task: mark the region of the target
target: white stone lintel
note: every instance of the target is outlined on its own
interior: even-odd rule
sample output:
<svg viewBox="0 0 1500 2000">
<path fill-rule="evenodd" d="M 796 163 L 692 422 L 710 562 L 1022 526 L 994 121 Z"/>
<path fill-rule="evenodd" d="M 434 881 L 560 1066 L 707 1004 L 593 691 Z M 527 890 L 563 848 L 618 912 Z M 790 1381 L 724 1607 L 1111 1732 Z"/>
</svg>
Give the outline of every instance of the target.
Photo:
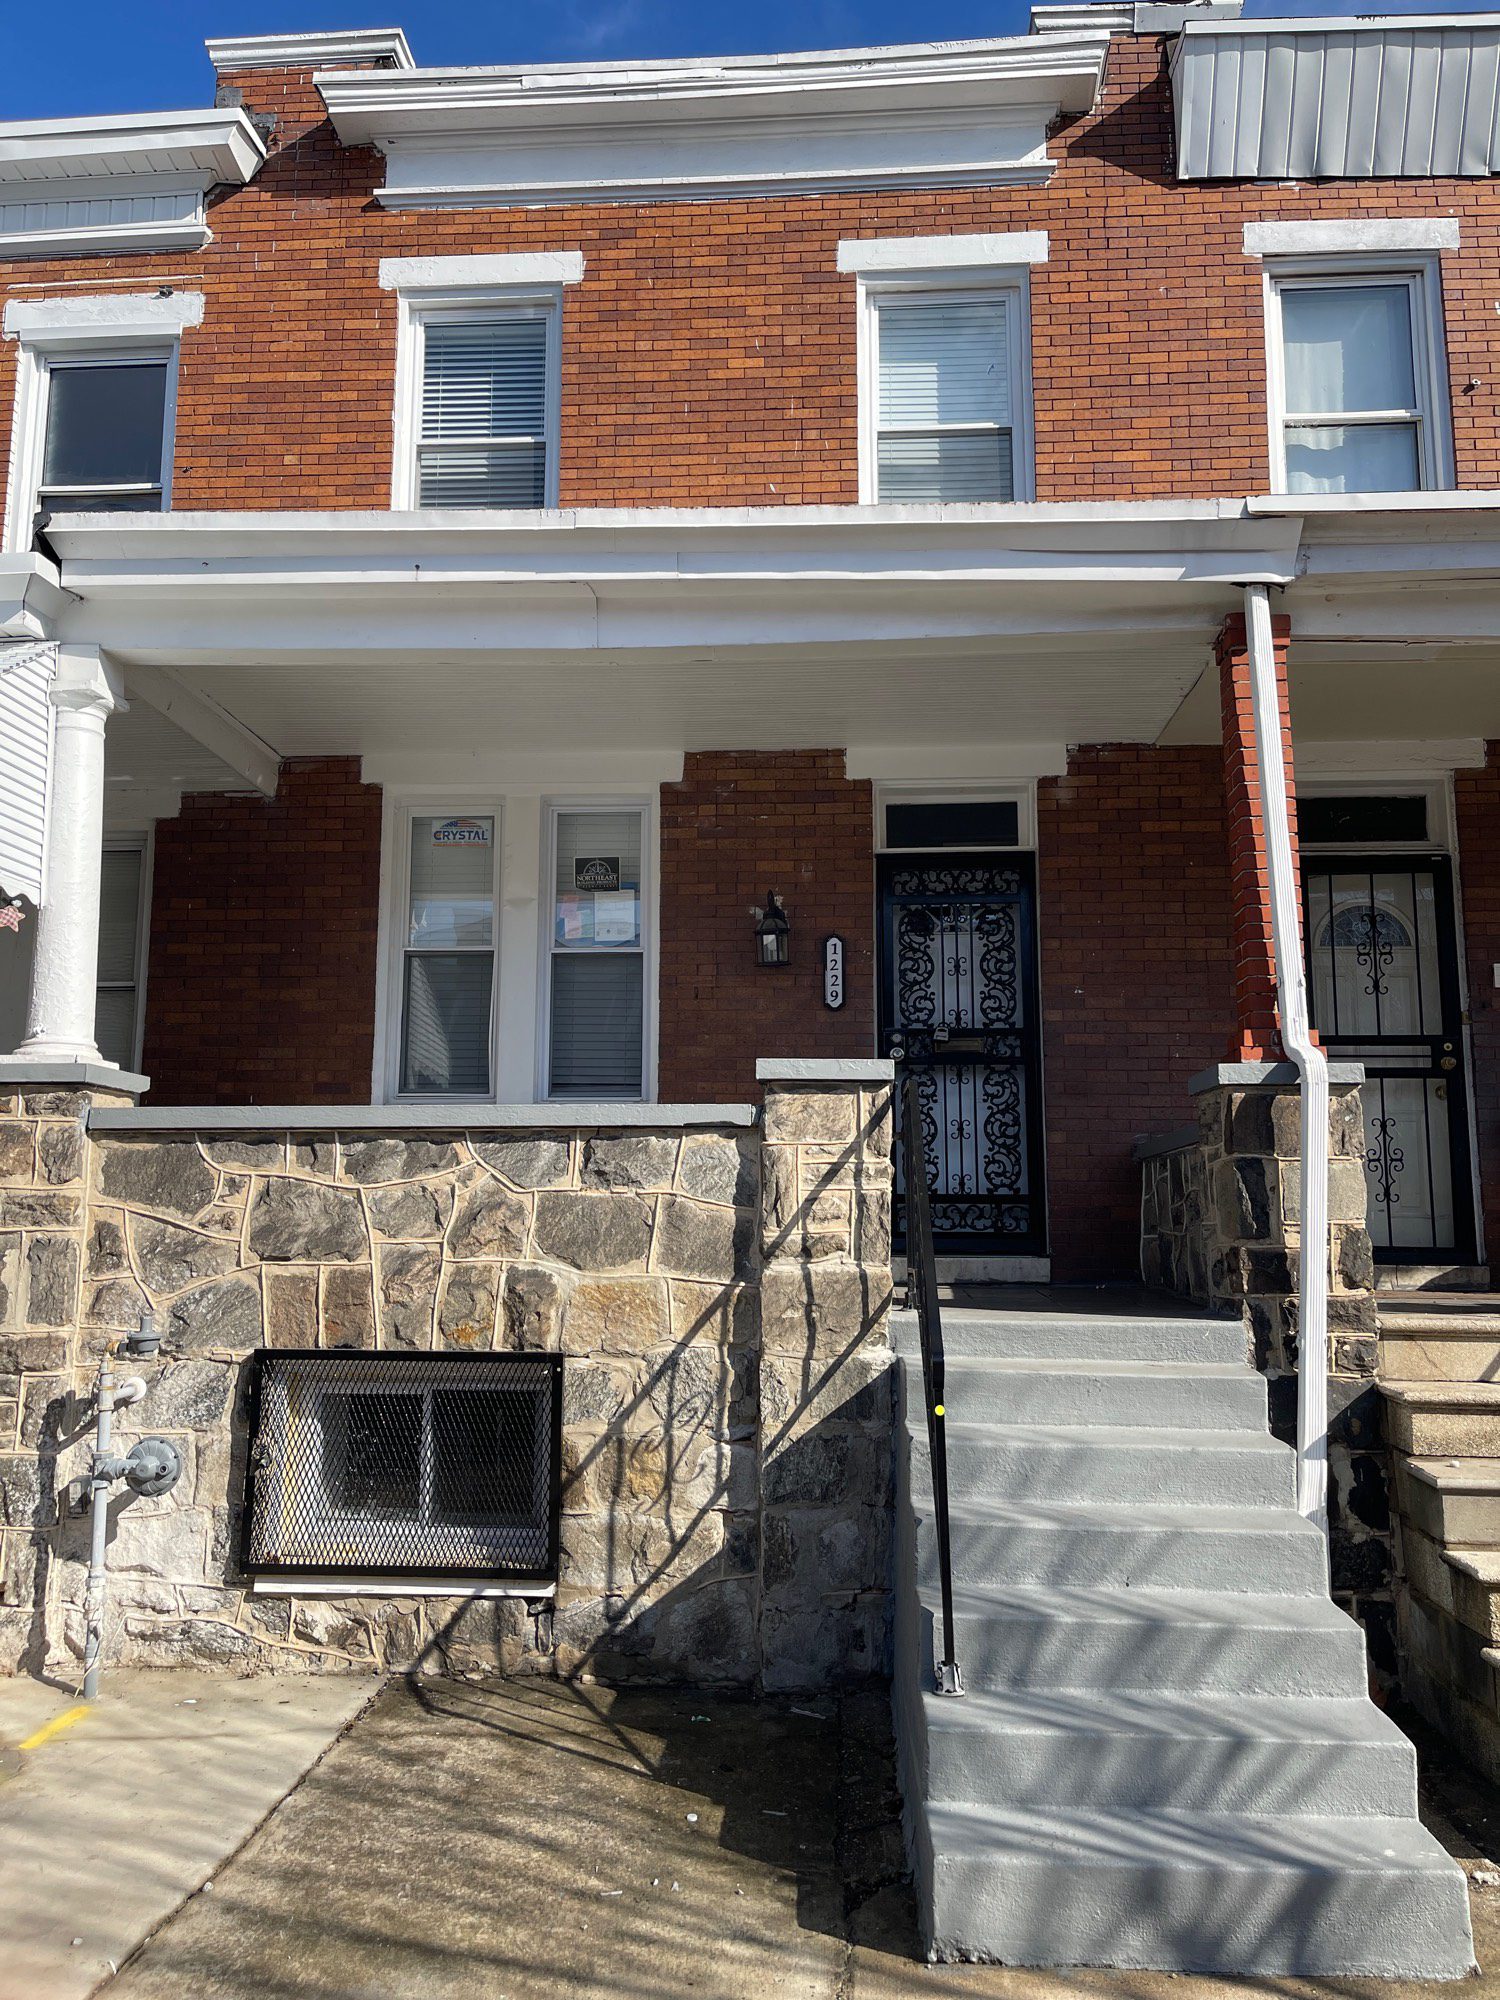
<svg viewBox="0 0 1500 2000">
<path fill-rule="evenodd" d="M 1050 241 L 1045 230 L 1001 233 L 931 235 L 840 240 L 837 251 L 837 270 L 847 273 L 885 273 L 950 269 L 1010 268 L 1046 263 Z"/>
<path fill-rule="evenodd" d="M 1424 253 L 1460 248 L 1459 222 L 1456 218 L 1420 217 L 1376 218 L 1364 216 L 1313 220 L 1295 219 L 1248 222 L 1243 225 L 1243 252 L 1250 257 L 1311 256 L 1351 254 Z"/>
<path fill-rule="evenodd" d="M 378 276 L 381 288 L 405 293 L 410 292 L 500 288 L 527 285 L 564 285 L 582 282 L 585 261 L 581 252 L 574 250 L 380 259 Z"/>
</svg>

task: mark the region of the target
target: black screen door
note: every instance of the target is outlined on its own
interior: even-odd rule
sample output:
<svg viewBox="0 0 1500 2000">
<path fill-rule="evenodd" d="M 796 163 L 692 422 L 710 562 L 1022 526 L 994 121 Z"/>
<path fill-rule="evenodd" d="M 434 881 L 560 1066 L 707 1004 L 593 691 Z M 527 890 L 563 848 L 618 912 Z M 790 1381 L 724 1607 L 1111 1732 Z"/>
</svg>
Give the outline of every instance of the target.
<svg viewBox="0 0 1500 2000">
<path fill-rule="evenodd" d="M 1313 1021 L 1331 1059 L 1362 1062 L 1368 1224 L 1377 1260 L 1392 1263 L 1466 1262 L 1476 1253 L 1457 952 L 1450 862 L 1446 856 L 1324 855 L 1303 858 L 1304 920 Z"/>
<path fill-rule="evenodd" d="M 1045 1250 L 1034 865 L 1031 855 L 887 855 L 880 860 L 882 1047 L 901 1049 L 916 1078 L 929 1160 L 935 1245 L 948 1254 L 1038 1254 Z M 901 1188 L 898 1180 L 895 1224 L 903 1228 Z"/>
</svg>

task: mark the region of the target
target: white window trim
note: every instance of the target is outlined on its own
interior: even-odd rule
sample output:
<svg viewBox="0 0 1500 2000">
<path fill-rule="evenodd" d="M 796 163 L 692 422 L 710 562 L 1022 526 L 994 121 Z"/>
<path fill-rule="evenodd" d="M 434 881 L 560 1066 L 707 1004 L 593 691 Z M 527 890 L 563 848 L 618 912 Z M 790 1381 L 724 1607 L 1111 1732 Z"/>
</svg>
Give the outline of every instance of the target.
<svg viewBox="0 0 1500 2000">
<path fill-rule="evenodd" d="M 1408 257 L 1348 256 L 1280 258 L 1265 263 L 1262 277 L 1266 350 L 1271 486 L 1277 496 L 1288 495 L 1285 443 L 1287 421 L 1281 295 L 1283 286 L 1358 284 L 1362 281 L 1406 284 L 1411 299 L 1414 371 L 1419 398 L 1419 430 L 1422 491 L 1451 490 L 1455 482 L 1440 273 L 1436 254 Z"/>
<path fill-rule="evenodd" d="M 372 1102 L 434 1106 L 436 1116 L 442 1106 L 497 1103 L 499 1086 L 498 1036 L 504 920 L 503 844 L 505 835 L 504 800 L 495 794 L 422 793 L 386 794 L 383 810 L 382 865 L 383 892 L 378 937 L 375 1055 Z M 410 874 L 411 825 L 417 816 L 448 818 L 465 815 L 492 817 L 493 962 L 489 1033 L 490 1091 L 482 1096 L 401 1091 L 401 1043 Z"/>
<path fill-rule="evenodd" d="M 8 554 L 30 551 L 41 476 L 53 366 L 81 363 L 142 363 L 160 359 L 167 363 L 163 417 L 161 511 L 171 507 L 177 396 L 180 351 L 176 339 L 153 324 L 96 328 L 21 340 L 17 353 L 9 478 L 6 497 L 5 528 L 0 544 Z"/>
<path fill-rule="evenodd" d="M 154 829 L 139 834 L 123 833 L 105 835 L 102 845 L 105 852 L 134 852 L 141 856 L 139 880 L 134 969 L 135 1008 L 131 1040 L 130 1068 L 140 1073 L 143 1051 L 154 857 Z M 96 992 L 104 990 L 106 983 L 96 978 Z"/>
<path fill-rule="evenodd" d="M 641 876 L 642 974 L 642 1088 L 639 1098 L 625 1101 L 656 1102 L 657 1088 L 659 948 L 659 798 L 640 795 L 569 794 L 542 798 L 541 861 L 536 1019 L 536 1070 L 534 1087 L 535 1101 L 567 1103 L 581 1100 L 553 1097 L 550 1086 L 551 984 L 555 906 L 557 820 L 561 813 L 572 811 L 633 811 L 642 814 Z"/>
<path fill-rule="evenodd" d="M 949 784 L 881 783 L 876 786 L 876 849 L 877 853 L 912 854 L 966 851 L 954 849 L 891 848 L 886 838 L 887 812 L 890 805 L 927 804 L 965 804 L 1014 803 L 1018 808 L 1018 837 L 1014 844 L 973 850 L 998 853 L 1035 851 L 1037 844 L 1037 782 L 1029 782 L 991 785 L 957 782 Z"/>
<path fill-rule="evenodd" d="M 1005 299 L 1014 319 L 1014 339 L 1010 342 L 1013 502 L 1022 502 L 1034 499 L 1034 470 L 1029 272 L 1025 264 L 999 267 L 945 269 L 937 274 L 920 268 L 858 275 L 857 359 L 859 495 L 861 505 L 878 504 L 878 429 L 879 407 L 877 310 L 881 301 L 902 293 L 937 300 L 960 292 Z M 970 506 L 973 502 L 937 503 Z"/>
<path fill-rule="evenodd" d="M 392 510 L 413 510 L 419 507 L 417 453 L 420 425 L 425 325 L 432 319 L 481 318 L 497 308 L 545 316 L 547 331 L 544 428 L 545 476 L 543 506 L 549 510 L 558 506 L 561 372 L 561 285 L 549 284 L 417 288 L 400 292 L 393 430 Z M 434 263 L 469 261 L 436 259 Z M 524 510 L 492 510 L 501 513 Z"/>
</svg>

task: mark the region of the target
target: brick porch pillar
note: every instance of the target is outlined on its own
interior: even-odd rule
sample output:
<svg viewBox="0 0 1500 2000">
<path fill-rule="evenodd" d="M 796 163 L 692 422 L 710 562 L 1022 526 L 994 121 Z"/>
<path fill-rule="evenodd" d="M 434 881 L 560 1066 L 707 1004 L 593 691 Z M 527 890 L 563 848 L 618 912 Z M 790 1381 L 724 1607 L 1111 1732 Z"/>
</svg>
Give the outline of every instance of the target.
<svg viewBox="0 0 1500 2000">
<path fill-rule="evenodd" d="M 1250 665 L 1244 616 L 1237 614 L 1226 619 L 1214 647 L 1220 673 L 1222 729 L 1231 872 L 1235 1017 L 1227 1051 L 1231 1061 L 1278 1060 L 1283 1054 L 1277 1015 L 1277 995 L 1260 766 L 1256 750 Z M 1291 620 L 1283 615 L 1272 619 L 1283 743 L 1289 791 L 1293 768 L 1286 665 Z M 1295 802 L 1288 797 L 1294 860 L 1297 856 Z"/>
</svg>

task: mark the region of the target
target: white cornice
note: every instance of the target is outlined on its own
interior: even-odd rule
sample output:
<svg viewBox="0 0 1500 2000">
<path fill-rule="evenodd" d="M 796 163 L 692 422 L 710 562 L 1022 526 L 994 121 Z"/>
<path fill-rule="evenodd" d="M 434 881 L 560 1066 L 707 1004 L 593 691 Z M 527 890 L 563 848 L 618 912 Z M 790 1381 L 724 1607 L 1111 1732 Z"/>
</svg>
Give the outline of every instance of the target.
<svg viewBox="0 0 1500 2000">
<path fill-rule="evenodd" d="M 388 156 L 387 177 L 378 199 L 390 207 L 513 205 L 584 199 L 645 200 L 867 186 L 1037 182 L 1051 170 L 1044 142 L 1051 118 L 1093 106 L 1110 38 L 1106 28 L 1075 32 L 973 42 L 760 57 L 538 68 L 333 72 L 316 77 L 338 134 L 346 143 L 375 145 Z"/>
<path fill-rule="evenodd" d="M 67 119 L 0 122 L 0 191 L 15 183 L 122 179 L 166 175 L 191 178 L 200 188 L 247 181 L 265 159 L 266 146 L 243 108 L 226 108 Z"/>
<path fill-rule="evenodd" d="M 400 28 L 372 29 L 207 39 L 204 46 L 217 73 L 232 73 L 261 68 L 317 69 L 346 63 L 379 64 L 399 70 L 411 70 L 416 66 L 404 33 Z"/>
</svg>

